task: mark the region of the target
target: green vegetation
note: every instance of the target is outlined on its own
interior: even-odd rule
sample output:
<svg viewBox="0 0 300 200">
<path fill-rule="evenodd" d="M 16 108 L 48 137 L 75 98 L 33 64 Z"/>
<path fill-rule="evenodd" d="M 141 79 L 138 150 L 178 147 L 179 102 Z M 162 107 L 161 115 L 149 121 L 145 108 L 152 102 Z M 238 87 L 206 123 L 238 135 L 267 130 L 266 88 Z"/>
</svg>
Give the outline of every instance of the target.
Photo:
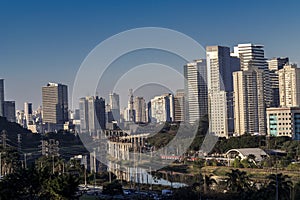
<svg viewBox="0 0 300 200">
<path fill-rule="evenodd" d="M 244 200 L 259 199 L 270 200 L 275 199 L 276 194 L 278 194 L 278 199 L 281 200 L 295 199 L 299 199 L 300 193 L 300 182 L 296 183 L 293 187 L 290 177 L 281 173 L 277 174 L 272 174 L 266 177 L 267 182 L 256 182 L 251 179 L 245 171 L 241 171 L 238 169 L 232 169 L 230 172 L 226 173 L 226 178 L 224 182 L 219 181 L 218 183 L 212 179 L 208 181 L 213 184 L 208 184 L 202 180 L 195 184 L 189 187 L 182 188 L 175 190 L 174 195 L 174 199 L 200 199 L 200 195 L 202 199 L 213 199 L 217 200 L 230 199 L 239 199 Z M 205 179 L 207 180 L 213 175 L 207 176 L 206 174 Z M 209 190 L 205 190 L 204 187 L 210 188 Z M 278 188 L 278 193 L 276 192 L 276 188 Z"/>
<path fill-rule="evenodd" d="M 14 172 L 6 175 L 0 183 L 0 199 L 56 199 L 62 200 L 65 199 L 74 199 L 80 179 L 78 173 L 74 173 L 74 166 L 70 164 L 66 164 L 66 169 L 61 168 L 63 163 L 57 157 L 53 163 L 53 158 L 42 157 L 37 163 L 37 165 L 33 165 L 29 168 L 23 168 L 17 165 L 14 169 Z"/>
<path fill-rule="evenodd" d="M 108 195 L 118 195 L 123 194 L 122 184 L 119 183 L 119 181 L 115 180 L 113 182 L 109 183 L 108 182 L 104 183 L 103 188 L 103 192 L 101 193 Z"/>
</svg>

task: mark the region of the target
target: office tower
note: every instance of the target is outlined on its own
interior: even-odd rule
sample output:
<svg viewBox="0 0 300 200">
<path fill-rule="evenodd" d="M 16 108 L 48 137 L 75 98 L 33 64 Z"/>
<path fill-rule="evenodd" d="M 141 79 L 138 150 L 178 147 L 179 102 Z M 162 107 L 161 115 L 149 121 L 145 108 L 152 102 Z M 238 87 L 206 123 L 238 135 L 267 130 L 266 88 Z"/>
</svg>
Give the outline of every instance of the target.
<svg viewBox="0 0 300 200">
<path fill-rule="evenodd" d="M 127 122 L 135 122 L 136 112 L 135 114 L 134 105 L 134 101 L 133 90 L 131 89 L 129 89 L 129 96 L 128 105 L 126 109 L 125 107 L 124 114 L 124 120 Z"/>
<path fill-rule="evenodd" d="M 110 110 L 112 113 L 113 118 L 114 120 L 112 121 L 118 121 L 119 123 L 120 119 L 120 110 L 119 95 L 115 93 L 110 93 L 109 96 L 109 100 Z"/>
<path fill-rule="evenodd" d="M 79 102 L 80 118 L 80 128 L 81 132 L 88 132 L 89 130 L 89 123 L 88 108 L 87 99 L 85 96 L 84 98 L 80 98 Z"/>
<path fill-rule="evenodd" d="M 22 126 L 26 128 L 26 124 L 24 123 L 27 122 L 23 119 L 25 119 L 24 115 L 24 111 L 22 110 L 17 110 L 16 113 L 16 122 Z"/>
<path fill-rule="evenodd" d="M 208 113 L 208 104 L 207 83 L 207 79 L 206 60 L 204 59 L 200 59 L 198 60 L 193 61 L 195 62 L 187 63 L 184 67 L 185 88 L 186 98 L 186 116 L 185 118 L 188 122 L 193 123 L 200 120 L 200 119 Z"/>
<path fill-rule="evenodd" d="M 240 58 L 241 66 L 241 70 L 248 70 L 249 66 L 251 65 L 256 67 L 260 69 L 266 69 L 267 67 L 266 58 L 265 60 L 264 53 L 264 47 L 263 45 L 249 44 L 251 43 L 247 44 L 237 44 L 239 45 L 234 47 L 234 52 L 230 55 L 232 56 Z"/>
<path fill-rule="evenodd" d="M 146 106 L 146 122 L 149 123 L 151 122 L 151 101 L 147 103 Z"/>
<path fill-rule="evenodd" d="M 277 58 L 273 58 L 267 61 L 269 70 L 272 71 L 277 71 L 283 68 L 285 66 L 283 65 L 289 64 L 289 58 L 287 57 L 281 57 Z"/>
<path fill-rule="evenodd" d="M 25 102 L 24 105 L 24 116 L 26 124 L 27 125 L 31 125 L 33 124 L 32 115 L 33 114 L 32 103 Z"/>
<path fill-rule="evenodd" d="M 42 87 L 42 94 L 43 114 L 42 119 L 44 124 L 47 124 L 48 126 L 47 130 L 50 131 L 56 130 L 61 128 L 61 124 L 62 126 L 67 120 L 68 122 L 68 89 L 66 85 L 55 83 L 48 83 L 46 86 Z"/>
<path fill-rule="evenodd" d="M 272 96 L 272 91 L 270 83 L 270 73 L 268 69 L 268 65 L 264 56 L 264 46 L 262 45 L 253 44 L 249 43 L 250 44 L 237 44 L 239 45 L 234 47 L 234 52 L 230 55 L 240 58 L 241 68 L 241 70 L 247 70 L 250 68 L 254 67 L 263 70 L 264 74 L 263 78 L 264 82 L 264 102 L 266 107 L 271 107 L 273 101 Z"/>
<path fill-rule="evenodd" d="M 4 102 L 4 98 L 5 100 L 4 95 L 4 79 L 0 79 L 0 116 L 4 117 L 2 116 L 4 116 L 4 106 L 3 108 Z"/>
<path fill-rule="evenodd" d="M 151 99 L 151 122 L 161 123 L 164 122 L 172 122 L 174 119 L 174 98 L 172 94 L 164 94 L 164 95 L 153 97 L 155 98 Z"/>
<path fill-rule="evenodd" d="M 95 98 L 95 111 L 98 123 L 99 123 L 101 130 L 106 129 L 106 114 L 105 110 L 106 108 L 105 99 L 103 98 L 99 98 L 97 95 Z"/>
<path fill-rule="evenodd" d="M 289 63 L 289 58 L 287 57 L 281 57 L 279 58 L 273 58 L 267 61 L 268 63 L 269 73 L 270 81 L 270 85 L 272 93 L 272 100 L 271 107 L 278 107 L 280 106 L 279 87 L 279 83 L 278 70 L 282 69 L 284 66 L 285 65 Z"/>
<path fill-rule="evenodd" d="M 107 104 L 105 109 L 106 111 L 106 117 L 107 123 L 112 123 L 114 121 L 114 117 L 112 111 L 111 110 L 111 106 L 108 104 Z"/>
<path fill-rule="evenodd" d="M 133 105 L 135 112 L 135 122 L 138 123 L 146 123 L 146 106 L 145 99 L 142 97 L 135 97 L 134 100 L 134 105 Z"/>
<path fill-rule="evenodd" d="M 300 69 L 296 67 L 298 66 L 296 65 L 285 65 L 283 69 L 278 70 L 279 86 L 280 106 L 289 107 L 293 107 L 300 106 L 300 87 L 299 89 L 300 83 Z"/>
<path fill-rule="evenodd" d="M 79 100 L 80 118 L 80 126 L 81 132 L 87 132 L 91 134 L 95 134 L 102 129 L 106 129 L 106 123 L 105 104 L 105 100 L 102 98 L 97 97 L 99 96 L 93 97 L 94 96 L 89 96 L 87 97 L 82 98 Z"/>
<path fill-rule="evenodd" d="M 177 90 L 174 99 L 174 121 L 177 122 L 184 122 L 185 120 L 185 93 L 184 89 L 179 89 L 181 90 Z"/>
<path fill-rule="evenodd" d="M 300 108 L 298 107 L 282 107 L 278 108 L 267 108 L 267 134 L 270 136 L 276 136 L 274 137 L 283 136 L 288 136 L 293 138 L 294 139 L 299 140 L 300 138 Z"/>
<path fill-rule="evenodd" d="M 16 114 L 15 105 L 15 101 L 4 101 L 3 107 L 4 109 L 4 117 L 10 122 L 16 122 Z"/>
<path fill-rule="evenodd" d="M 246 133 L 250 134 L 254 134 L 258 133 L 261 134 L 265 134 L 266 130 L 265 127 L 265 106 L 264 102 L 263 77 L 263 70 L 258 69 L 254 67 L 243 71 L 233 72 L 234 90 L 234 114 L 235 118 L 234 123 L 235 135 L 242 135 Z"/>
<path fill-rule="evenodd" d="M 209 111 L 211 131 L 215 134 L 220 137 L 227 137 L 233 133 L 234 129 L 233 102 L 233 82 L 232 73 L 236 71 L 240 70 L 240 63 L 238 57 L 230 57 L 230 50 L 228 47 L 216 46 L 209 46 L 206 48 L 207 56 L 207 73 L 208 89 Z"/>
</svg>

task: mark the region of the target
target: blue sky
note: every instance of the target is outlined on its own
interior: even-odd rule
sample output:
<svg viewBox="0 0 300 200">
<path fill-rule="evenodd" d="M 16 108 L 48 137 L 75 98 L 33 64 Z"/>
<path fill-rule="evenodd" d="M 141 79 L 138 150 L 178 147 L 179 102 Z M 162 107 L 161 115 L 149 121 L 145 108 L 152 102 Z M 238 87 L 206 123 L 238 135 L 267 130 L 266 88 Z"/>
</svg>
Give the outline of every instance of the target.
<svg viewBox="0 0 300 200">
<path fill-rule="evenodd" d="M 209 45 L 223 45 L 232 47 L 237 44 L 250 42 L 264 44 L 265 46 L 266 57 L 283 56 L 289 56 L 292 62 L 300 63 L 300 22 L 300 3 L 296 1 L 269 1 L 265 0 L 249 1 L 225 1 L 221 0 L 209 1 L 178 1 L 174 0 L 152 1 L 92 1 L 65 1 L 61 0 L 43 1 L 22 1 L 6 0 L 0 2 L 0 77 L 5 79 L 6 89 L 6 99 L 16 100 L 18 108 L 22 108 L 23 102 L 28 101 L 33 102 L 35 108 L 41 104 L 41 87 L 50 81 L 61 82 L 69 85 L 69 90 L 71 94 L 74 78 L 80 65 L 89 52 L 99 43 L 109 37 L 120 32 L 133 28 L 153 26 L 169 28 L 179 31 L 191 37 L 204 46 Z"/>
</svg>

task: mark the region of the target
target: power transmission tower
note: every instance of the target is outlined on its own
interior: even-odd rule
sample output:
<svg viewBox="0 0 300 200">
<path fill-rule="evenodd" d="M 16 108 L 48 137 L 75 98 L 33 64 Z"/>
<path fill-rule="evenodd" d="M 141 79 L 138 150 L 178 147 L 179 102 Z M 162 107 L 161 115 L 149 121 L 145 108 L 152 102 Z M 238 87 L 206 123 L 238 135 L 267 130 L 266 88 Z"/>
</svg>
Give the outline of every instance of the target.
<svg viewBox="0 0 300 200">
<path fill-rule="evenodd" d="M 21 134 L 16 135 L 18 136 L 17 143 L 18 141 L 18 152 L 21 152 L 21 143 L 22 137 L 21 139 Z"/>
</svg>

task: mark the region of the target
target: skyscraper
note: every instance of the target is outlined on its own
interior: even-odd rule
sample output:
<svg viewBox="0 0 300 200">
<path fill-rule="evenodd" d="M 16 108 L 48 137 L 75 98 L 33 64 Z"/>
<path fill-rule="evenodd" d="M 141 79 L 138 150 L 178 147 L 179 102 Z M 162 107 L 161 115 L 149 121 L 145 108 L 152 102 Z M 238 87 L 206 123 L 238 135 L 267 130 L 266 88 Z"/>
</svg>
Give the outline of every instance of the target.
<svg viewBox="0 0 300 200">
<path fill-rule="evenodd" d="M 164 95 L 153 97 L 155 98 L 151 99 L 151 122 L 161 123 L 162 122 L 172 122 L 174 119 L 174 98 L 172 94 L 164 94 Z"/>
<path fill-rule="evenodd" d="M 221 137 L 227 137 L 234 132 L 233 101 L 233 82 L 232 73 L 236 71 L 240 70 L 240 66 L 239 59 L 235 57 L 230 57 L 230 51 L 229 47 L 215 46 L 208 46 L 206 49 L 207 55 L 207 59 L 208 91 L 210 123 L 211 128 L 212 132 Z"/>
<path fill-rule="evenodd" d="M 232 56 L 240 58 L 241 66 L 241 70 L 248 70 L 248 69 L 250 65 L 255 66 L 260 69 L 266 69 L 267 67 L 266 58 L 265 60 L 264 53 L 264 46 L 262 45 L 253 44 L 249 43 L 250 44 L 237 44 L 239 45 L 234 47 L 234 52 L 231 54 Z"/>
<path fill-rule="evenodd" d="M 145 99 L 142 97 L 135 97 L 134 100 L 134 105 L 133 105 L 135 112 L 135 122 L 138 123 L 146 123 L 146 106 Z"/>
<path fill-rule="evenodd" d="M 174 121 L 177 122 L 184 122 L 185 120 L 185 93 L 184 89 L 181 89 L 176 91 L 176 94 L 174 98 Z"/>
<path fill-rule="evenodd" d="M 193 61 L 195 62 L 187 63 L 184 67 L 185 88 L 186 98 L 186 118 L 185 118 L 188 122 L 193 123 L 197 121 L 202 117 L 208 113 L 208 104 L 207 83 L 207 79 L 206 60 L 204 59 L 200 59 L 198 60 Z"/>
<path fill-rule="evenodd" d="M 119 122 L 120 120 L 120 110 L 119 95 L 115 93 L 110 93 L 109 96 L 109 100 L 110 110 L 112 113 L 114 120 Z"/>
<path fill-rule="evenodd" d="M 80 128 L 81 132 L 88 132 L 89 130 L 89 124 L 88 120 L 89 120 L 88 110 L 88 106 L 86 97 L 82 97 L 84 98 L 80 98 L 79 102 L 80 118 Z"/>
<path fill-rule="evenodd" d="M 266 129 L 265 118 L 266 120 L 265 111 L 263 83 L 263 70 L 253 67 L 252 69 L 251 66 L 248 70 L 233 72 L 234 90 L 234 118 L 235 116 L 234 125 L 235 131 L 234 131 L 236 135 L 242 135 L 246 133 L 251 134 L 257 133 L 262 134 L 266 134 Z"/>
<path fill-rule="evenodd" d="M 33 124 L 32 115 L 33 114 L 32 103 L 25 102 L 24 105 L 24 116 L 26 123 L 26 125 L 31 125 Z"/>
<path fill-rule="evenodd" d="M 289 63 L 289 58 L 287 57 L 281 57 L 279 58 L 273 58 L 267 61 L 268 63 L 269 73 L 270 81 L 270 85 L 272 92 L 272 100 L 271 107 L 279 107 L 280 103 L 279 90 L 279 83 L 278 70 L 282 69 L 284 66 L 285 65 Z"/>
<path fill-rule="evenodd" d="M 106 128 L 106 123 L 105 104 L 105 100 L 102 98 L 97 97 L 99 96 L 93 97 L 94 96 L 90 96 L 82 98 L 79 100 L 80 116 L 80 126 L 81 132 L 87 132 L 93 135 L 96 135 L 97 131 L 99 131 Z"/>
<path fill-rule="evenodd" d="M 42 118 L 44 124 L 48 124 L 48 129 L 48 131 L 54 131 L 49 129 L 53 129 L 53 128 L 49 128 L 52 125 L 55 129 L 59 129 L 60 125 L 63 125 L 67 120 L 68 122 L 68 89 L 66 85 L 55 83 L 48 83 L 46 86 L 42 87 L 42 94 L 43 114 Z"/>
<path fill-rule="evenodd" d="M 278 70 L 279 84 L 279 85 L 280 106 L 287 107 L 296 107 L 300 106 L 300 87 L 299 89 L 300 83 L 300 68 L 297 68 L 297 65 L 287 65 L 282 69 Z"/>
<path fill-rule="evenodd" d="M 125 108 L 124 113 L 124 120 L 128 122 L 135 122 L 135 118 L 136 114 L 134 108 L 134 101 L 133 90 L 131 89 L 129 89 L 129 95 L 128 106 L 129 107 Z"/>
<path fill-rule="evenodd" d="M 3 118 L 4 114 L 4 106 L 3 108 L 4 104 L 4 98 L 5 100 L 4 95 L 4 79 L 0 79 L 0 116 L 2 116 Z"/>
<path fill-rule="evenodd" d="M 100 99 L 97 95 L 95 98 L 95 111 L 97 119 L 98 122 L 100 126 L 99 128 L 104 129 L 106 129 L 106 113 L 105 111 L 106 107 L 105 103 L 105 99 L 101 97 Z"/>
<path fill-rule="evenodd" d="M 239 45 L 234 47 L 234 52 L 230 55 L 239 57 L 240 58 L 241 68 L 241 70 L 247 70 L 250 68 L 257 68 L 263 70 L 264 74 L 263 73 L 264 91 L 264 102 L 266 107 L 271 107 L 273 101 L 272 96 L 272 91 L 270 83 L 270 73 L 268 69 L 268 65 L 264 56 L 264 46 L 262 45 L 248 43 L 250 44 L 237 44 Z"/>
<path fill-rule="evenodd" d="M 282 57 L 276 58 L 277 57 L 273 58 L 267 61 L 269 70 L 272 71 L 277 71 L 283 68 L 285 66 L 283 65 L 289 64 L 289 58 L 287 57 Z"/>
<path fill-rule="evenodd" d="M 15 105 L 15 101 L 4 101 L 3 105 L 4 109 L 4 117 L 8 120 L 6 121 L 12 122 L 16 122 L 16 114 Z"/>
</svg>

